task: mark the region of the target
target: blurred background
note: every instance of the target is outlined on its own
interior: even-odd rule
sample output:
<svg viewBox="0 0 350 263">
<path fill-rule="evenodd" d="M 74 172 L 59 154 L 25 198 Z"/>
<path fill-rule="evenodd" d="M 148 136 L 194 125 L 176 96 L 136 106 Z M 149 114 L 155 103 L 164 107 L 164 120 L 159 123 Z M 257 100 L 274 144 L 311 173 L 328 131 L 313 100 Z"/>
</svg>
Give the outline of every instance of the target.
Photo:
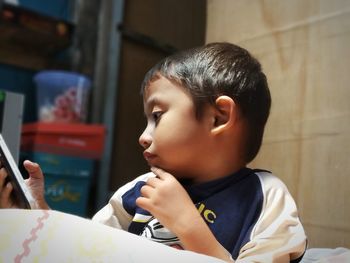
<svg viewBox="0 0 350 263">
<path fill-rule="evenodd" d="M 106 203 L 111 194 L 124 183 L 149 170 L 142 156 L 142 150 L 137 141 L 145 125 L 142 101 L 139 93 L 140 85 L 147 70 L 162 58 L 176 51 L 216 41 L 228 41 L 244 47 L 259 59 L 268 78 L 273 100 L 271 113 L 261 151 L 250 166 L 269 169 L 285 182 L 298 205 L 301 219 L 309 236 L 309 247 L 350 247 L 350 203 L 349 199 L 350 179 L 350 90 L 349 86 L 350 36 L 350 0 L 297 0 L 293 1 L 269 0 L 130 0 L 126 1 L 120 0 L 19 0 L 0 2 L 0 90 L 23 95 L 23 114 L 20 118 L 23 125 L 20 136 L 21 156 L 29 156 L 44 163 L 51 178 L 47 190 L 58 209 L 89 217 Z M 73 73 L 89 81 L 88 98 L 84 103 L 87 113 L 85 117 L 75 121 L 48 121 L 43 119 L 38 108 L 42 103 L 39 86 L 34 80 L 37 75 L 48 70 Z M 72 167 L 72 163 L 80 165 L 75 169 L 63 174 L 63 167 Z M 68 146 L 62 146 L 62 142 L 75 142 Z M 56 144 L 50 145 L 50 139 L 57 139 Z"/>
</svg>

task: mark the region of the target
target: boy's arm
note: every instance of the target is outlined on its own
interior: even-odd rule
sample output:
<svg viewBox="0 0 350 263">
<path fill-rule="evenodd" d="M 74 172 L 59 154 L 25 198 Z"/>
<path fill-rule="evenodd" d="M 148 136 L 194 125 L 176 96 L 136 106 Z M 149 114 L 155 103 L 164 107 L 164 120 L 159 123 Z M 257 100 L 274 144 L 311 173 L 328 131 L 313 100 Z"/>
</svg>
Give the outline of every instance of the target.
<svg viewBox="0 0 350 263">
<path fill-rule="evenodd" d="M 127 230 L 132 220 L 134 215 L 129 214 L 124 207 L 123 202 L 123 196 L 127 191 L 133 191 L 134 187 L 140 182 L 145 182 L 150 177 L 154 177 L 153 173 L 148 173 L 138 177 L 132 181 L 119 188 L 113 195 L 110 199 L 107 205 L 106 205 L 93 216 L 92 220 L 109 226 L 121 229 Z"/>
<path fill-rule="evenodd" d="M 107 205 L 106 205 L 95 214 L 92 218 L 93 221 L 97 222 L 116 228 L 120 229 L 124 229 L 126 228 L 122 226 L 120 222 L 121 220 L 123 223 L 122 215 L 126 212 L 123 212 L 122 204 L 119 199 L 118 192 L 116 192 L 109 201 Z"/>
<path fill-rule="evenodd" d="M 123 207 L 122 202 L 122 196 L 121 189 L 118 189 L 113 195 L 110 199 L 108 203 L 93 216 L 92 219 L 93 221 L 101 223 L 115 228 L 122 229 L 126 230 L 131 221 L 131 216 L 127 213 Z"/>
<path fill-rule="evenodd" d="M 194 215 L 187 224 L 186 227 L 174 231 L 177 235 L 186 250 L 188 250 L 199 253 L 218 258 L 224 260 L 228 262 L 234 262 L 231 255 L 216 239 L 209 228 L 200 215 L 197 210 L 197 215 L 192 214 Z"/>
<path fill-rule="evenodd" d="M 160 223 L 173 232 L 180 240 L 185 249 L 195 252 L 211 256 L 228 261 L 233 262 L 231 256 L 221 245 L 216 239 L 200 215 L 197 209 L 185 190 L 177 180 L 171 174 L 167 173 L 160 169 L 156 168 L 152 168 L 152 172 L 158 177 L 148 179 L 147 184 L 141 188 L 142 197 L 139 197 L 136 201 L 138 206 L 148 211 L 160 221 Z"/>
<path fill-rule="evenodd" d="M 264 193 L 264 201 L 261 214 L 250 235 L 250 240 L 241 249 L 236 262 L 289 262 L 291 261 L 296 262 L 300 261 L 306 249 L 307 241 L 303 227 L 299 219 L 296 205 L 286 186 L 276 177 L 269 173 L 259 172 L 258 174 Z"/>
</svg>

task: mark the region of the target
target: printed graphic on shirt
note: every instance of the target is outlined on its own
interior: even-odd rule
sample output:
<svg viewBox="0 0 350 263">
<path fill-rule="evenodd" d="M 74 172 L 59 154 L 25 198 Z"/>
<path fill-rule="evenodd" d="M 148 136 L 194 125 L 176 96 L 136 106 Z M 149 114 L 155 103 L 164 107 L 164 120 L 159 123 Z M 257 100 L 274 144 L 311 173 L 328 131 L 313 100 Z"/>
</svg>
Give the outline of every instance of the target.
<svg viewBox="0 0 350 263">
<path fill-rule="evenodd" d="M 203 203 L 200 203 L 196 205 L 198 209 L 199 212 L 204 220 L 208 223 L 212 224 L 214 223 L 217 216 L 215 212 L 205 207 L 207 206 Z"/>
<path fill-rule="evenodd" d="M 143 232 L 139 235 L 145 237 L 153 241 L 168 245 L 169 246 L 180 249 L 183 249 L 178 238 L 169 230 L 162 225 L 161 224 L 156 218 L 152 218 L 145 226 Z"/>
<path fill-rule="evenodd" d="M 152 217 L 145 225 L 143 230 L 140 235 L 149 239 L 153 241 L 168 245 L 169 246 L 180 249 L 184 249 L 181 245 L 180 240 L 169 230 L 162 225 L 156 218 Z M 216 214 L 211 210 L 205 207 L 205 203 L 198 203 L 197 206 L 199 212 L 204 220 L 208 223 L 213 224 L 216 218 Z M 146 218 L 148 216 L 143 216 Z"/>
</svg>

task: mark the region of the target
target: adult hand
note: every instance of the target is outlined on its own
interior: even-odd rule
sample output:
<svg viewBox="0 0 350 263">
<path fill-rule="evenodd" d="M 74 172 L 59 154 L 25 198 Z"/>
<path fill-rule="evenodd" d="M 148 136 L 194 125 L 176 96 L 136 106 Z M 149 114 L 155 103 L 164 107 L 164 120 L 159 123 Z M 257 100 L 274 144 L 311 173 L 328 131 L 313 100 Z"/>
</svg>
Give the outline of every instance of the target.
<svg viewBox="0 0 350 263">
<path fill-rule="evenodd" d="M 46 202 L 44 196 L 44 178 L 43 174 L 39 165 L 30 161 L 26 160 L 23 164 L 29 175 L 29 178 L 25 182 L 29 189 L 35 201 L 35 207 L 41 209 L 50 209 Z M 11 199 L 10 195 L 13 189 L 13 185 L 9 182 L 5 183 L 8 175 L 4 167 L 0 167 L 0 208 L 18 208 L 19 206 Z"/>
<path fill-rule="evenodd" d="M 156 176 L 156 177 L 149 178 L 145 185 L 141 189 L 141 196 L 136 200 L 136 204 L 140 207 L 148 211 L 159 220 L 161 224 L 177 235 L 184 229 L 188 228 L 191 222 L 198 220 L 202 220 L 198 211 L 186 191 L 173 175 L 170 174 L 159 168 L 152 167 L 151 170 Z"/>
<path fill-rule="evenodd" d="M 15 207 L 15 205 L 11 199 L 10 196 L 11 193 L 13 188 L 12 184 L 10 182 L 6 182 L 6 179 L 8 175 L 7 172 L 4 167 L 3 168 L 0 162 L 0 204 L 0 208 L 11 208 Z"/>
<path fill-rule="evenodd" d="M 45 194 L 44 181 L 44 176 L 40 167 L 37 163 L 32 162 L 28 160 L 25 160 L 23 164 L 29 175 L 29 177 L 26 181 L 26 183 L 28 187 L 31 192 L 32 196 L 36 202 L 35 207 L 39 209 L 49 209 L 49 207 L 45 199 L 44 192 Z"/>
</svg>

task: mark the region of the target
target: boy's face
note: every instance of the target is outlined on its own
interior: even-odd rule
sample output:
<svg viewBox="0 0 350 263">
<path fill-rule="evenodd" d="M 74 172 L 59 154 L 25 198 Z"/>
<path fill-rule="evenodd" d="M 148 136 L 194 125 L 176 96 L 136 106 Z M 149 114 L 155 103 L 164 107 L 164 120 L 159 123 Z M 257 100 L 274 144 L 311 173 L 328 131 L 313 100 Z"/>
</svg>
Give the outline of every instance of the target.
<svg viewBox="0 0 350 263">
<path fill-rule="evenodd" d="M 190 96 L 186 90 L 181 87 L 174 84 L 164 77 L 160 78 L 150 83 L 144 94 L 144 109 L 147 120 L 147 124 L 146 128 L 140 137 L 139 142 L 144 149 L 144 156 L 149 165 L 161 168 L 179 178 L 183 178 L 200 179 L 196 176 L 201 176 L 206 167 L 206 156 L 211 156 L 210 141 L 211 122 L 207 108 L 204 112 L 203 117 L 199 121 L 196 117 L 194 104 Z"/>
</svg>

